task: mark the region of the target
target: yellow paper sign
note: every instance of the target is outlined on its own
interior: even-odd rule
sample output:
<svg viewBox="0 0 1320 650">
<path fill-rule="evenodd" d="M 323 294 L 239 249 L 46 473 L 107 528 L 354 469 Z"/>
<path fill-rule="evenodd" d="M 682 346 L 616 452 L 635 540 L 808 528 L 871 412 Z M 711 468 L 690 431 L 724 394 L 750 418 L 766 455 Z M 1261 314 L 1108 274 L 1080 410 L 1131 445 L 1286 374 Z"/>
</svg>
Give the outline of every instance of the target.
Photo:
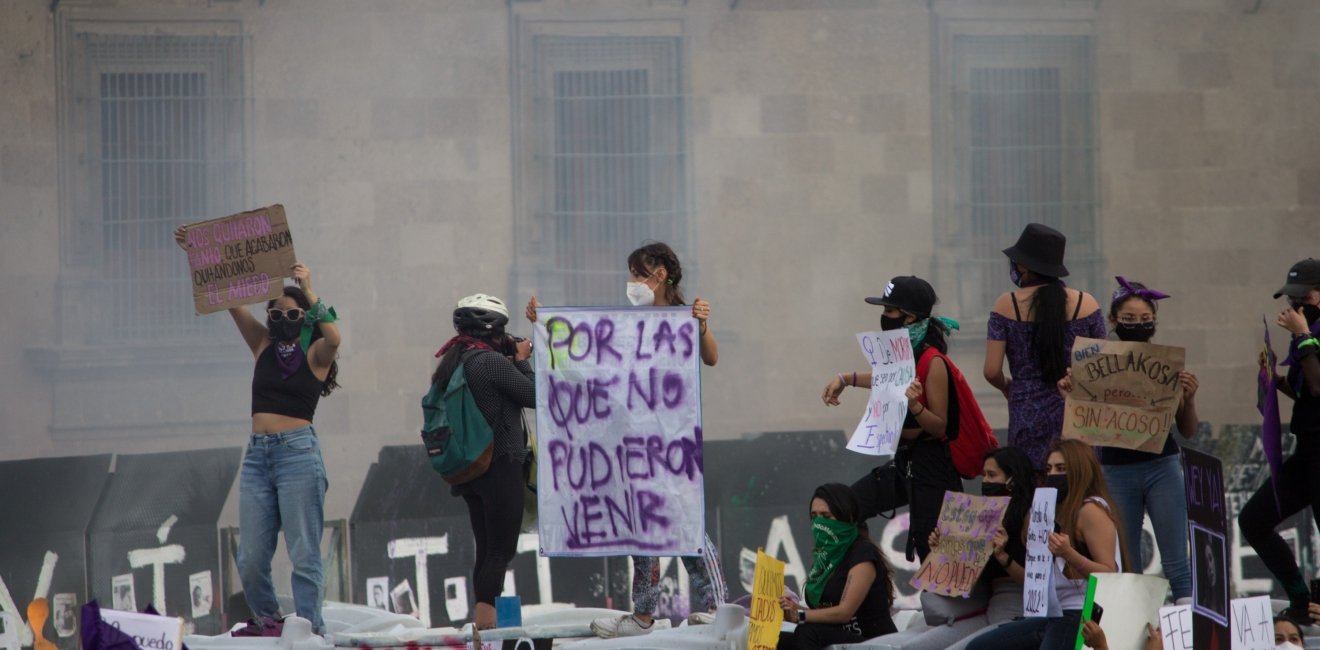
<svg viewBox="0 0 1320 650">
<path fill-rule="evenodd" d="M 783 615 L 779 602 L 784 588 L 785 563 L 770 556 L 758 549 L 754 578 L 753 594 L 749 619 L 747 646 L 748 650 L 775 650 L 778 644 Z"/>
</svg>

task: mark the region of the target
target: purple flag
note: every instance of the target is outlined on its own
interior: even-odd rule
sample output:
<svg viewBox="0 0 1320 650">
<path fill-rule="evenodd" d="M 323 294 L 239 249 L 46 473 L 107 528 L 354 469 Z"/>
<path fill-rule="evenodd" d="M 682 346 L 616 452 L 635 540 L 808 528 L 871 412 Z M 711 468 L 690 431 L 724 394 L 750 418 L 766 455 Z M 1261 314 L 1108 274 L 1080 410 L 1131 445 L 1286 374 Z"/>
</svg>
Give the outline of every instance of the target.
<svg viewBox="0 0 1320 650">
<path fill-rule="evenodd" d="M 1264 363 L 1258 376 L 1258 407 L 1263 417 L 1261 432 L 1262 440 L 1262 449 L 1269 464 L 1271 475 L 1271 483 L 1275 497 L 1276 511 L 1279 507 L 1278 486 L 1282 463 L 1282 436 L 1275 373 L 1277 359 L 1272 349 L 1267 322 L 1263 316 L 1264 330 Z"/>
</svg>

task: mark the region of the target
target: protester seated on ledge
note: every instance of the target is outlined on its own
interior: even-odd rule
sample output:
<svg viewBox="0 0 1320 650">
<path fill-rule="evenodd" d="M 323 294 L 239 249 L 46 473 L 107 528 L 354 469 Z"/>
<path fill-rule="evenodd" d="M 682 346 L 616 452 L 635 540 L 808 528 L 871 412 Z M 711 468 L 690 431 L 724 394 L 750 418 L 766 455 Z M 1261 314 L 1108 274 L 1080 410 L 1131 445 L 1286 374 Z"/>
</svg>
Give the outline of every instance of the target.
<svg viewBox="0 0 1320 650">
<path fill-rule="evenodd" d="M 1101 572 L 1121 572 L 1128 564 L 1120 517 L 1115 513 L 1099 462 L 1090 446 L 1077 439 L 1059 439 L 1051 444 L 1046 461 L 1048 472 L 1044 486 L 1058 489 L 1056 519 L 1060 532 L 1048 535 L 1048 548 L 1055 558 L 1053 580 L 1060 613 L 1041 618 L 1026 618 L 1006 623 L 978 637 L 968 646 L 968 650 L 1070 650 L 1074 646 L 1090 574 Z"/>
<path fill-rule="evenodd" d="M 984 588 L 974 589 L 971 598 L 948 597 L 923 590 L 920 597 L 926 626 L 882 637 L 877 641 L 908 650 L 962 650 L 977 636 L 1023 614 L 1023 586 L 1026 558 L 1026 526 L 1036 487 L 1036 473 L 1030 457 L 1018 447 L 1002 447 L 988 451 L 983 462 L 982 496 L 1011 496 L 1001 527 L 995 532 L 993 561 L 988 562 L 979 579 Z M 938 529 L 931 533 L 929 541 L 932 548 L 939 544 Z"/>
<path fill-rule="evenodd" d="M 820 650 L 835 643 L 855 643 L 897 631 L 889 612 L 895 596 L 891 569 L 859 520 L 860 505 L 851 487 L 831 482 L 816 489 L 810 504 L 814 545 L 812 552 L 813 563 L 804 588 L 806 604 L 787 596 L 780 598 L 786 622 L 797 623 L 795 631 L 781 633 L 777 649 L 782 650 Z"/>
</svg>

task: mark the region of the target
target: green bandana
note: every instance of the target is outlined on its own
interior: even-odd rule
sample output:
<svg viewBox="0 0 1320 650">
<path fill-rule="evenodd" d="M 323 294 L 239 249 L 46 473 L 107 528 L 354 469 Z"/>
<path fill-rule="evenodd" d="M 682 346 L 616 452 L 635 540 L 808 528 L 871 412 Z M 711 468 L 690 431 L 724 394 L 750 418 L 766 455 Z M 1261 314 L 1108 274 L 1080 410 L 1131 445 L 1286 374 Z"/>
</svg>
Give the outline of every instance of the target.
<svg viewBox="0 0 1320 650">
<path fill-rule="evenodd" d="M 939 321 L 940 325 L 946 332 L 960 329 L 959 323 L 953 319 L 938 316 L 922 319 L 911 324 L 905 326 L 909 331 L 909 335 L 912 347 L 915 351 L 924 343 L 928 330 L 932 318 Z"/>
<path fill-rule="evenodd" d="M 327 306 L 319 299 L 312 309 L 306 311 L 305 319 L 300 334 L 300 343 L 304 354 L 308 351 L 314 331 L 319 323 L 332 323 L 337 321 L 337 314 L 334 308 Z"/>
<path fill-rule="evenodd" d="M 822 517 L 813 519 L 812 529 L 814 544 L 812 552 L 813 564 L 806 582 L 805 591 L 807 602 L 810 607 L 818 607 L 826 584 L 859 534 L 858 525 Z"/>
</svg>

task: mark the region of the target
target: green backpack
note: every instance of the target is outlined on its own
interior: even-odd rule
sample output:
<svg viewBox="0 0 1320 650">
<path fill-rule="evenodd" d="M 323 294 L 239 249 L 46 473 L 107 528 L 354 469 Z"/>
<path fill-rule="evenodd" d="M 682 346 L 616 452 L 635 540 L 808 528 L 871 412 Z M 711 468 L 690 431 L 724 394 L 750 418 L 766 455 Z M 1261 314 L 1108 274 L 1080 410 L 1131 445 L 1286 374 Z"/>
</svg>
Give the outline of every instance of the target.
<svg viewBox="0 0 1320 650">
<path fill-rule="evenodd" d="M 450 484 L 457 485 L 473 480 L 486 472 L 491 462 L 494 449 L 494 432 L 488 421 L 478 408 L 464 373 L 464 368 L 469 352 L 457 366 L 446 387 L 442 388 L 439 381 L 435 382 L 422 400 L 424 424 L 421 434 L 432 467 Z"/>
</svg>

